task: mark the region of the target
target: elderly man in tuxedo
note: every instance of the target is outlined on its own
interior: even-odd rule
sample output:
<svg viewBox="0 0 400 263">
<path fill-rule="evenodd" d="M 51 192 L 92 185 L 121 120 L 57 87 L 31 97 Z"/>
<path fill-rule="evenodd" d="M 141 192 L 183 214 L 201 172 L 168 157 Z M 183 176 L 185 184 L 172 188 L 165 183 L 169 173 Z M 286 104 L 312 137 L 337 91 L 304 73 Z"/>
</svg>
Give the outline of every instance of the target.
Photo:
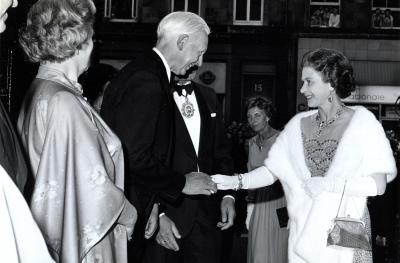
<svg viewBox="0 0 400 263">
<path fill-rule="evenodd" d="M 144 244 L 143 236 L 150 237 L 155 229 L 157 223 L 154 216 L 148 216 L 159 213 L 158 203 L 173 203 L 178 202 L 182 195 L 210 195 L 216 193 L 216 187 L 209 176 L 201 171 L 193 170 L 184 173 L 173 169 L 173 156 L 175 143 L 174 102 L 170 92 L 171 74 L 184 75 L 188 69 L 196 65 L 201 65 L 204 54 L 208 46 L 208 36 L 210 29 L 202 18 L 195 14 L 188 12 L 173 12 L 164 17 L 158 25 L 156 46 L 150 51 L 135 59 L 125 66 L 111 82 L 105 93 L 101 110 L 101 114 L 109 125 L 121 139 L 125 152 L 127 169 L 125 179 L 127 197 L 138 210 L 139 217 L 137 222 L 132 246 L 129 250 L 130 257 L 135 262 L 140 262 Z"/>
<path fill-rule="evenodd" d="M 165 210 L 160 216 L 160 227 L 155 240 L 151 241 L 146 252 L 146 263 L 191 263 L 195 262 L 216 263 L 221 261 L 221 231 L 231 227 L 235 216 L 234 199 L 232 195 L 224 195 L 220 193 L 209 197 L 199 196 L 184 196 L 175 203 L 166 203 Z M 198 66 L 194 66 L 181 78 L 176 77 L 172 91 L 175 104 L 175 140 L 173 156 L 173 168 L 177 173 L 184 174 L 195 171 L 211 174 L 221 171 L 233 172 L 233 163 L 230 153 L 229 143 L 227 139 L 217 98 L 215 93 L 211 88 L 200 85 L 193 82 Z"/>
</svg>

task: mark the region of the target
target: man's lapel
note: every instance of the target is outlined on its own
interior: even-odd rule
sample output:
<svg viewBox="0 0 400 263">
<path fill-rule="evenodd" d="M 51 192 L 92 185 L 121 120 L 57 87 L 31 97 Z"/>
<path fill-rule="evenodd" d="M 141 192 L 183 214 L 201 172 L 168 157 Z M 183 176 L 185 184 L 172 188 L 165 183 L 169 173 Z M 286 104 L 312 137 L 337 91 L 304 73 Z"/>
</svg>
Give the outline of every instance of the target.
<svg viewBox="0 0 400 263">
<path fill-rule="evenodd" d="M 211 120 L 211 112 L 207 103 L 206 98 L 204 98 L 203 94 L 199 89 L 195 83 L 193 83 L 194 87 L 194 91 L 197 99 L 197 102 L 200 114 L 201 121 L 200 132 L 200 136 L 198 154 L 199 157 L 203 156 L 203 153 L 210 153 L 207 149 L 212 138 L 212 132 L 213 130 L 211 126 L 212 125 Z"/>
</svg>

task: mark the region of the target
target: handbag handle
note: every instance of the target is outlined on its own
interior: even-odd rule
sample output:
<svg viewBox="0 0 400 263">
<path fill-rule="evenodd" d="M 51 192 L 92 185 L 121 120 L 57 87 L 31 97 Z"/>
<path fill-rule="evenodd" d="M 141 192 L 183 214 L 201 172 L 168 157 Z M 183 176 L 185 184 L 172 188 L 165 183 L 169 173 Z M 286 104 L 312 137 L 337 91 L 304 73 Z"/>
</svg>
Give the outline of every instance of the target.
<svg viewBox="0 0 400 263">
<path fill-rule="evenodd" d="M 344 195 L 347 182 L 347 178 L 345 181 L 345 183 L 343 187 L 342 195 L 341 196 L 339 205 L 338 210 L 336 216 L 337 217 L 338 217 L 340 210 L 343 198 Z"/>
</svg>

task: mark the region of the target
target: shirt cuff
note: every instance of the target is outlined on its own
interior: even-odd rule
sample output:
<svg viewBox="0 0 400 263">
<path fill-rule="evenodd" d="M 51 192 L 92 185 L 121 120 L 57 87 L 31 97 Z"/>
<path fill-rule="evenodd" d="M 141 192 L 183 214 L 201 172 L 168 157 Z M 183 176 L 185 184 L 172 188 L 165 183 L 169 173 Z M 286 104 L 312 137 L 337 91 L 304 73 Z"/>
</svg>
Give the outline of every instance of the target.
<svg viewBox="0 0 400 263">
<path fill-rule="evenodd" d="M 234 200 L 235 203 L 235 198 L 231 195 L 225 195 L 225 197 L 224 195 L 222 199 L 226 198 L 230 198 Z"/>
</svg>

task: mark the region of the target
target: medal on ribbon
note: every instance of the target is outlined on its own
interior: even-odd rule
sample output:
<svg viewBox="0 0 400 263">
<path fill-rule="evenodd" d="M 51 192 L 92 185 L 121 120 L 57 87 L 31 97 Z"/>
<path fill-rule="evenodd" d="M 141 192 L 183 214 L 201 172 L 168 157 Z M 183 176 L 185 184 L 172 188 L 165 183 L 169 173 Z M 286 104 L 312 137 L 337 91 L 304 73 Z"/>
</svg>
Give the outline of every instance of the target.
<svg viewBox="0 0 400 263">
<path fill-rule="evenodd" d="M 194 114 L 194 107 L 192 103 L 188 100 L 187 96 L 185 96 L 185 101 L 182 105 L 181 110 L 182 115 L 187 118 L 191 118 Z"/>
</svg>

